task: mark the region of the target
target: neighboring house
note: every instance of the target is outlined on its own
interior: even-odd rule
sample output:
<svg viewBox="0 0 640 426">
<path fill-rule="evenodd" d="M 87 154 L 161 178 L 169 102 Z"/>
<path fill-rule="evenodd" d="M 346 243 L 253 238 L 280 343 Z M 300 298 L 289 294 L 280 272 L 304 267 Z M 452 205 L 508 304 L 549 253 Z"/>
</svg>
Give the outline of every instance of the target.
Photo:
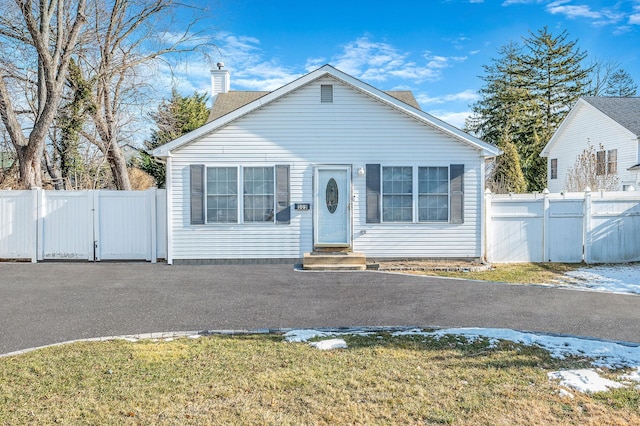
<svg viewBox="0 0 640 426">
<path fill-rule="evenodd" d="M 153 154 L 167 161 L 168 263 L 183 263 L 193 260 L 217 262 L 295 262 L 314 249 L 357 251 L 371 258 L 480 258 L 483 254 L 482 220 L 485 159 L 500 154 L 499 149 L 421 111 L 411 92 L 383 92 L 330 66 L 326 65 L 272 92 L 247 92 L 229 91 L 229 72 L 222 69 L 212 71 L 213 105 L 210 121 L 200 128 L 156 149 Z"/>
<path fill-rule="evenodd" d="M 640 152 L 638 147 L 640 135 L 640 97 L 581 97 L 570 111 L 543 150 L 540 156 L 547 157 L 547 186 L 550 192 L 560 192 L 567 189 L 567 177 L 569 170 L 575 166 L 578 156 L 591 146 L 596 152 L 597 174 L 616 176 L 618 184 L 616 190 L 633 190 L 639 188 Z M 595 191 L 600 188 L 590 188 Z"/>
</svg>

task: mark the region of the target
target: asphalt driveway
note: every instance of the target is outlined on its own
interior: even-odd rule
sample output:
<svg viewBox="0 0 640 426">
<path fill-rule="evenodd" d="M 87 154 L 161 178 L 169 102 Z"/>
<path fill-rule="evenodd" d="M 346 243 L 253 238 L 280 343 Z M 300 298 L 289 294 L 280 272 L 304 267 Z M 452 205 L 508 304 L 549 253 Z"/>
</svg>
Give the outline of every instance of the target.
<svg viewBox="0 0 640 426">
<path fill-rule="evenodd" d="M 292 265 L 218 266 L 169 266 L 162 263 L 0 263 L 0 354 L 27 348 L 83 338 L 171 331 L 237 329 L 333 327 L 357 326 L 491 327 L 564 334 L 640 343 L 640 296 L 600 293 L 540 287 L 466 281 L 375 272 L 311 272 L 295 271 Z"/>
</svg>

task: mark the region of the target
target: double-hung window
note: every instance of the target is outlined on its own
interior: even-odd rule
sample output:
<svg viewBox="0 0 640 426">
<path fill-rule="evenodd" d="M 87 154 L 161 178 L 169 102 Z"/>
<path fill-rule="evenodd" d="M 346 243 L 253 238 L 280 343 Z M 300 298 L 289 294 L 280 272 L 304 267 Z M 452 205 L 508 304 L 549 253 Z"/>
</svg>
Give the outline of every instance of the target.
<svg viewBox="0 0 640 426">
<path fill-rule="evenodd" d="M 244 222 L 274 222 L 274 167 L 245 167 L 243 170 L 243 183 L 244 187 L 243 194 L 243 198 L 244 204 L 243 208 L 244 214 Z"/>
<path fill-rule="evenodd" d="M 383 167 L 382 180 L 382 190 L 383 194 L 382 201 L 383 205 L 382 209 L 384 222 L 413 222 L 413 174 L 412 167 Z"/>
<path fill-rule="evenodd" d="M 394 167 L 382 167 L 382 222 L 414 222 L 415 213 L 417 212 L 417 222 L 447 222 L 449 218 L 449 167 L 415 167 L 408 166 Z"/>
<path fill-rule="evenodd" d="M 207 220 L 208 223 L 238 223 L 238 173 L 236 167 L 208 167 L 207 172 L 206 200 Z"/>
<path fill-rule="evenodd" d="M 289 166 L 285 165 L 254 167 L 243 166 L 225 167 L 206 167 L 202 165 L 192 165 L 191 170 L 191 224 L 209 224 L 258 223 L 271 223 L 286 224 L 290 222 L 289 203 Z M 200 212 L 206 213 L 206 219 Z"/>
<path fill-rule="evenodd" d="M 418 220 L 421 222 L 436 222 L 441 221 L 446 222 L 449 218 L 449 178 L 448 167 L 418 167 Z"/>
</svg>

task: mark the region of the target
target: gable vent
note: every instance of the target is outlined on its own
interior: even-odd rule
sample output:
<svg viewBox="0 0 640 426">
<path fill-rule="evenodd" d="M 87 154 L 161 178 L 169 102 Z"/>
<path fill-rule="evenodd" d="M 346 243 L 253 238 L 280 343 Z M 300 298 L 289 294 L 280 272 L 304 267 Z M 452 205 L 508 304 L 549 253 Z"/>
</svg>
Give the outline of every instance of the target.
<svg viewBox="0 0 640 426">
<path fill-rule="evenodd" d="M 321 103 L 333 103 L 333 85 L 321 85 Z"/>
</svg>

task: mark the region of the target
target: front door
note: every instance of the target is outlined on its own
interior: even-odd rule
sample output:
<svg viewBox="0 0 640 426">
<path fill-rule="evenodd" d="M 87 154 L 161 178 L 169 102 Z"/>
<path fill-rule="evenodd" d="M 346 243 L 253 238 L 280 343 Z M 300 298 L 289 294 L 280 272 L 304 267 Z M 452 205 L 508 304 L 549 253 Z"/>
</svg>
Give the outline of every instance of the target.
<svg viewBox="0 0 640 426">
<path fill-rule="evenodd" d="M 350 178 L 351 166 L 318 166 L 315 170 L 315 175 L 314 241 L 315 247 L 351 247 L 351 185 Z"/>
</svg>

